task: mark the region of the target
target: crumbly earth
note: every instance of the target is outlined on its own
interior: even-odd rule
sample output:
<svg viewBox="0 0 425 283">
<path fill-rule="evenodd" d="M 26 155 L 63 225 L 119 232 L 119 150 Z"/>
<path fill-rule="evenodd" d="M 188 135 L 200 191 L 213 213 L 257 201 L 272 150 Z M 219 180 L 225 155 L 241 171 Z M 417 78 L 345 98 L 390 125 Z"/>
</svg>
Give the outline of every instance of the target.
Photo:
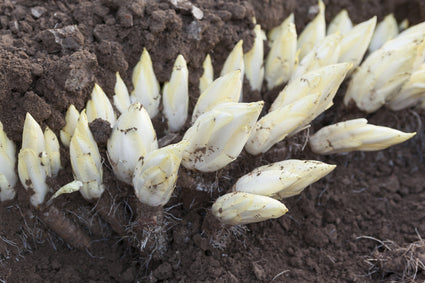
<svg viewBox="0 0 425 283">
<path fill-rule="evenodd" d="M 162 258 L 151 258 L 133 248 L 125 237 L 114 232 L 101 210 L 96 210 L 77 193 L 55 199 L 54 205 L 89 234 L 92 242 L 89 250 L 79 250 L 71 247 L 48 228 L 43 213 L 30 207 L 26 191 L 19 185 L 16 199 L 0 204 L 0 282 L 113 282 L 156 281 L 175 282 L 211 281 L 226 282 L 384 282 L 413 280 L 414 265 L 424 260 L 424 244 L 420 237 L 425 235 L 425 162 L 424 111 L 416 109 L 394 112 L 384 109 L 368 115 L 342 105 L 341 98 L 345 90 L 345 83 L 338 94 L 334 106 L 313 123 L 310 133 L 325 125 L 357 117 L 367 117 L 371 123 L 393 127 L 408 132 L 417 131 L 417 136 L 410 141 L 381 152 L 358 153 L 320 157 L 303 147 L 309 132 L 304 132 L 277 145 L 264 155 L 253 157 L 244 152 L 237 160 L 221 171 L 209 175 L 182 170 L 176 191 L 165 211 L 167 249 Z M 9 137 L 20 147 L 24 117 L 27 111 L 44 127 L 48 126 L 58 134 L 64 123 L 64 116 L 68 106 L 73 103 L 80 111 L 84 106 L 96 81 L 111 98 L 115 82 L 115 72 L 119 72 L 131 90 L 131 73 L 144 47 L 150 52 L 158 79 L 162 83 L 169 79 L 173 63 L 179 53 L 186 58 L 190 71 L 190 102 L 192 108 L 199 94 L 197 87 L 203 60 L 207 53 L 211 54 L 216 74 L 220 71 L 226 57 L 237 41 L 244 39 L 244 50 L 248 51 L 253 44 L 252 16 L 267 30 L 277 25 L 293 11 L 299 32 L 314 16 L 310 8 L 316 4 L 315 0 L 216 1 L 210 0 L 191 1 L 204 12 L 203 19 L 198 21 L 184 6 L 176 7 L 169 1 L 135 0 L 77 0 L 55 1 L 27 0 L 2 0 L 0 4 L 0 119 Z M 258 166 L 290 158 L 313 159 L 338 165 L 336 170 L 304 191 L 301 195 L 284 200 L 290 212 L 278 219 L 236 228 L 221 227 L 211 216 L 209 210 L 213 201 L 230 188 L 236 179 Z M 345 7 L 356 24 L 377 14 L 379 20 L 392 11 L 400 22 L 407 17 L 412 24 L 425 20 L 425 4 L 422 0 L 354 1 L 327 0 L 326 16 L 328 21 Z M 135 210 L 132 189 L 114 179 L 104 151 L 107 127 L 100 121 L 90 127 L 97 134 L 105 160 L 104 169 L 106 193 L 115 203 L 109 209 L 122 211 L 115 219 L 130 220 Z M 73 179 L 67 149 L 62 149 L 63 168 L 57 178 L 48 181 L 54 191 Z M 246 101 L 264 99 L 268 106 L 279 90 L 250 93 L 245 83 Z M 165 135 L 162 119 L 158 118 L 154 121 L 159 139 Z M 425 274 L 418 265 L 417 282 L 425 281 Z"/>
</svg>

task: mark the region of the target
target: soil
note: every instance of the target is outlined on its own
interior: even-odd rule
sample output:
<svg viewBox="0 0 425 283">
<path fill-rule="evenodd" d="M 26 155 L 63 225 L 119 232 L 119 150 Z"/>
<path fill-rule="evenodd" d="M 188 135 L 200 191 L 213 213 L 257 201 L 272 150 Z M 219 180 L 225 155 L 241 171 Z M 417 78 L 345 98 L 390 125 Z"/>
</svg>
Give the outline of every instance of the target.
<svg viewBox="0 0 425 283">
<path fill-rule="evenodd" d="M 416 109 L 394 112 L 384 109 L 368 115 L 342 105 L 341 98 L 345 89 L 345 83 L 340 90 L 333 107 L 315 121 L 309 131 L 314 132 L 325 125 L 357 117 L 367 117 L 372 124 L 388 126 L 408 132 L 417 131 L 416 137 L 405 143 L 380 152 L 354 153 L 321 157 L 302 147 L 309 132 L 301 133 L 276 145 L 264 155 L 253 157 L 244 152 L 237 160 L 218 172 L 205 174 L 182 170 L 174 196 L 163 212 L 166 222 L 166 250 L 161 257 L 153 257 L 139 252 L 121 230 L 133 218 L 135 200 L 131 189 L 114 178 L 105 154 L 105 125 L 98 121 L 90 126 L 100 142 L 104 159 L 105 198 L 102 204 L 88 203 L 77 193 L 59 197 L 54 203 L 55 207 L 87 232 L 91 241 L 89 249 L 74 248 L 49 229 L 45 213 L 30 206 L 28 195 L 21 185 L 17 185 L 17 198 L 0 204 L 0 282 L 7 282 L 181 282 L 204 281 L 231 282 L 356 282 L 425 281 L 425 273 L 419 264 L 425 262 L 425 244 L 421 237 L 425 234 L 425 159 L 425 111 Z M 48 126 L 58 134 L 63 125 L 66 110 L 71 103 L 82 111 L 95 82 L 112 98 L 116 71 L 131 89 L 131 73 L 144 47 L 149 50 L 157 77 L 162 84 L 169 79 L 175 58 L 181 53 L 187 61 L 190 73 L 190 101 L 192 108 L 199 94 L 198 85 L 203 58 L 210 53 L 217 76 L 228 53 L 240 39 L 244 39 L 244 50 L 248 51 L 253 44 L 252 17 L 268 31 L 294 11 L 298 32 L 315 16 L 309 12 L 316 0 L 217 1 L 209 0 L 196 0 L 192 3 L 204 12 L 200 21 L 183 5 L 176 7 L 169 1 L 68 0 L 64 1 L 2 0 L 0 4 L 0 119 L 8 136 L 20 147 L 25 112 L 30 112 L 43 127 Z M 301 195 L 285 200 L 289 212 L 279 219 L 233 228 L 220 226 L 209 213 L 212 202 L 231 187 L 238 178 L 258 166 L 289 158 L 314 159 L 337 165 L 336 170 L 304 191 Z M 354 1 L 325 1 L 328 22 L 342 9 L 346 8 L 355 24 L 377 14 L 379 20 L 392 11 L 399 22 L 407 17 L 412 25 L 425 20 L 425 4 L 422 0 Z M 73 179 L 67 150 L 62 148 L 63 170 L 49 183 L 54 191 Z M 245 86 L 245 99 L 251 101 L 261 97 L 270 103 L 278 91 L 250 93 Z M 95 209 L 96 205 L 119 211 L 118 217 L 123 223 L 108 221 L 108 212 Z M 154 121 L 159 139 L 165 136 L 161 118 Z M 416 263 L 419 272 L 413 278 Z"/>
</svg>

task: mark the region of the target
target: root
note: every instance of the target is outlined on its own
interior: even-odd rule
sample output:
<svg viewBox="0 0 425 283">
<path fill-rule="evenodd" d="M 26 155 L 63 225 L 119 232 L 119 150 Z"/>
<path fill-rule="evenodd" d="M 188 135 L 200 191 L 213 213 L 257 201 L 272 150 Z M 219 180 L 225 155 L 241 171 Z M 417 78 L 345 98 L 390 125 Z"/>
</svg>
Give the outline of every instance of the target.
<svg viewBox="0 0 425 283">
<path fill-rule="evenodd" d="M 202 227 L 203 232 L 202 233 L 207 235 L 211 246 L 216 249 L 223 250 L 235 240 L 240 241 L 245 247 L 244 237 L 248 229 L 245 225 L 239 225 L 233 226 L 225 225 L 221 223 L 212 215 L 211 211 L 208 211 L 203 222 Z"/>
<path fill-rule="evenodd" d="M 17 256 L 18 257 L 23 257 L 21 248 L 13 241 L 8 239 L 5 237 L 0 235 L 0 265 L 1 265 L 6 261 L 11 259 L 16 252 Z M 7 248 L 10 247 L 14 250 L 12 251 L 11 251 Z"/>
<path fill-rule="evenodd" d="M 88 235 L 77 225 L 68 218 L 54 206 L 49 206 L 41 215 L 42 220 L 47 224 L 49 228 L 62 238 L 66 242 L 76 248 L 84 250 L 90 248 L 90 239 Z"/>
<path fill-rule="evenodd" d="M 107 222 L 111 225 L 112 230 L 116 232 L 119 236 L 126 236 L 126 224 L 128 221 L 125 214 L 125 207 L 121 206 L 110 194 L 105 192 L 97 202 L 95 206 L 96 212 Z"/>
<path fill-rule="evenodd" d="M 121 240 L 127 241 L 130 245 L 138 249 L 142 257 L 146 258 L 146 263 L 153 259 L 160 259 L 166 250 L 166 233 L 163 207 L 153 207 L 143 204 L 137 200 L 133 202 L 132 199 L 128 199 L 131 203 L 119 198 L 115 198 L 112 194 L 105 192 L 97 202 L 94 208 L 96 212 L 100 215 L 102 219 L 109 223 L 113 231 L 117 233 L 121 238 Z"/>
<path fill-rule="evenodd" d="M 367 236 L 356 238 L 365 238 L 375 240 L 379 242 L 384 250 L 382 251 L 375 249 L 371 256 L 366 259 L 366 263 L 370 266 L 369 270 L 369 274 L 377 273 L 382 275 L 383 277 L 389 274 L 393 274 L 396 278 L 402 282 L 416 282 L 418 272 L 425 271 L 425 241 L 419 235 L 419 240 L 406 246 L 400 246 L 396 243 L 392 241 L 381 241 L 372 237 L 365 237 Z"/>
<path fill-rule="evenodd" d="M 153 207 L 138 202 L 137 207 L 137 219 L 131 226 L 129 230 L 134 236 L 132 240 L 140 251 L 142 256 L 147 258 L 148 262 L 152 259 L 160 259 L 165 253 L 167 246 L 165 228 L 164 215 L 163 206 Z"/>
<path fill-rule="evenodd" d="M 24 214 L 20 206 L 16 204 L 7 208 L 11 210 L 16 210 L 16 214 L 20 215 L 21 219 L 21 224 L 19 228 L 20 229 L 17 234 L 18 238 L 15 238 L 15 241 L 8 240 L 5 238 L 0 239 L 8 245 L 16 248 L 17 250 L 15 254 L 16 261 L 19 261 L 18 258 L 22 258 L 28 253 L 32 253 L 35 248 L 39 245 L 43 245 L 47 243 L 54 249 L 56 250 L 56 246 L 58 242 L 63 243 L 63 240 L 49 232 L 45 229 L 46 224 L 37 215 L 33 214 L 33 211 L 29 210 Z M 0 247 L 1 249 L 1 242 Z"/>
</svg>

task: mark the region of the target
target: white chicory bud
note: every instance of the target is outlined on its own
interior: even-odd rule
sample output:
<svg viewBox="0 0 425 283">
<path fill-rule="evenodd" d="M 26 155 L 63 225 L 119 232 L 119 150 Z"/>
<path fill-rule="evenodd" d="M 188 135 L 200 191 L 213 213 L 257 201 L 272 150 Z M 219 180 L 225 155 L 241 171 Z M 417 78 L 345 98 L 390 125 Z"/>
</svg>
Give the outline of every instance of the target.
<svg viewBox="0 0 425 283">
<path fill-rule="evenodd" d="M 194 123 L 198 117 L 204 113 L 209 111 L 218 105 L 223 103 L 232 102 L 238 102 L 240 98 L 241 90 L 242 87 L 240 78 L 241 76 L 241 71 L 237 70 L 223 76 L 213 81 L 206 90 L 202 93 L 198 99 L 193 111 L 192 118 L 192 123 Z"/>
<path fill-rule="evenodd" d="M 234 71 L 239 70 L 240 70 L 242 75 L 244 74 L 244 70 L 243 51 L 243 42 L 241 39 L 234 47 L 226 59 L 224 64 L 220 75 L 222 76 Z"/>
<path fill-rule="evenodd" d="M 348 87 L 344 100 L 346 106 L 353 100 L 358 108 L 369 113 L 376 111 L 394 96 L 400 90 L 402 86 L 409 78 L 412 72 L 423 62 L 423 58 L 425 47 L 425 34 L 416 34 L 400 38 L 398 37 L 389 41 L 382 47 L 369 55 L 353 75 Z"/>
<path fill-rule="evenodd" d="M 112 105 L 104 92 L 99 85 L 95 84 L 94 88 L 91 95 L 91 99 L 87 103 L 86 108 L 86 112 L 87 118 L 89 123 L 93 121 L 98 118 L 102 119 L 109 122 L 111 127 L 113 127 L 116 121 L 115 114 Z"/>
<path fill-rule="evenodd" d="M 352 71 L 359 65 L 363 58 L 366 52 L 373 34 L 374 29 L 376 24 L 376 16 L 363 22 L 356 25 L 348 32 L 344 35 L 340 43 L 340 55 L 338 60 L 339 64 L 345 62 L 353 64 Z"/>
<path fill-rule="evenodd" d="M 175 187 L 178 175 L 178 172 L 182 158 L 182 154 L 188 143 L 186 139 L 176 144 L 172 144 L 162 148 L 153 151 L 149 153 L 143 158 L 139 160 L 135 169 L 133 179 L 133 184 L 137 198 L 143 203 L 153 207 L 160 206 L 164 206 L 169 200 Z"/>
<path fill-rule="evenodd" d="M 159 83 L 156 77 L 154 72 L 152 63 L 151 58 L 145 47 L 139 61 L 136 65 L 133 72 L 132 79 L 134 90 L 131 95 L 131 99 L 132 103 L 139 102 L 145 107 L 151 118 L 155 117 L 159 113 L 160 95 L 160 88 Z"/>
<path fill-rule="evenodd" d="M 45 150 L 47 155 L 49 159 L 50 173 L 51 176 L 55 176 L 57 175 L 59 170 L 63 167 L 61 166 L 60 153 L 60 149 L 59 142 L 55 133 L 49 128 L 47 126 L 44 132 Z"/>
<path fill-rule="evenodd" d="M 400 33 L 398 37 L 408 36 L 417 33 L 423 33 L 423 32 L 425 29 L 425 21 L 420 23 L 419 23 L 410 27 L 406 29 L 402 32 Z"/>
<path fill-rule="evenodd" d="M 425 64 L 422 64 L 418 70 L 414 71 L 408 81 L 402 86 L 401 90 L 392 97 L 387 106 L 392 110 L 397 111 L 402 110 L 415 105 L 420 104 L 421 101 L 425 100 Z"/>
<path fill-rule="evenodd" d="M 334 124 L 323 128 L 310 137 L 310 144 L 312 151 L 318 154 L 329 154 L 356 151 L 375 151 L 385 149 L 393 145 L 401 143 L 413 137 L 417 133 L 405 133 L 391 128 L 369 124 L 366 119 L 360 118 Z"/>
<path fill-rule="evenodd" d="M 233 225 L 239 225 L 259 222 L 274 218 L 278 218 L 285 214 L 288 210 L 284 204 L 279 201 L 269 197 L 258 195 L 241 192 L 234 192 L 223 195 L 216 200 L 212 207 L 212 213 L 218 220 L 224 224 Z"/>
<path fill-rule="evenodd" d="M 76 109 L 74 105 L 70 105 L 67 111 L 65 116 L 65 120 L 66 124 L 65 125 L 60 132 L 60 138 L 62 143 L 67 147 L 69 147 L 69 144 L 73 134 L 78 120 L 79 114 L 78 110 Z"/>
<path fill-rule="evenodd" d="M 294 131 L 307 120 L 316 107 L 317 102 L 320 98 L 320 92 L 303 97 L 288 105 L 282 107 L 270 112 L 258 121 L 249 138 L 245 146 L 248 153 L 255 155 L 266 152 L 268 150 L 275 144 L 282 140 Z"/>
<path fill-rule="evenodd" d="M 410 24 L 408 19 L 406 18 L 403 20 L 402 20 L 398 26 L 399 30 L 399 32 L 401 32 L 407 29 L 407 27 L 408 29 Z"/>
<path fill-rule="evenodd" d="M 28 112 L 27 112 L 24 126 L 22 140 L 22 147 L 18 156 L 18 174 L 21 182 L 24 188 L 32 193 L 30 200 L 31 204 L 35 207 L 37 207 L 44 202 L 45 197 L 49 189 L 46 183 L 46 176 L 50 174 L 50 163 L 49 158 L 45 150 L 45 142 L 43 133 L 39 125 Z"/>
<path fill-rule="evenodd" d="M 219 170 L 237 158 L 244 146 L 251 132 L 255 125 L 264 103 L 261 101 L 253 103 L 227 103 L 219 105 L 212 110 L 200 116 L 196 121 L 192 127 L 188 129 L 183 138 L 189 141 L 189 145 L 185 151 L 182 164 L 189 169 L 195 169 L 204 172 L 211 172 Z"/>
<path fill-rule="evenodd" d="M 211 58 L 209 54 L 208 53 L 205 59 L 204 58 L 203 67 L 203 73 L 200 79 L 199 85 L 200 93 L 202 94 L 214 80 L 214 73 Z"/>
<path fill-rule="evenodd" d="M 127 87 L 121 77 L 119 73 L 120 72 L 116 72 L 116 81 L 114 89 L 115 95 L 113 96 L 113 100 L 114 104 L 120 113 L 122 113 L 126 111 L 130 105 L 131 104 L 130 97 Z"/>
<path fill-rule="evenodd" d="M 254 45 L 251 50 L 244 55 L 245 74 L 251 86 L 251 90 L 255 90 L 260 91 L 263 82 L 264 74 L 263 58 L 264 56 L 264 40 L 266 39 L 260 25 L 256 25 L 254 29 L 255 37 Z"/>
<path fill-rule="evenodd" d="M 293 72 L 291 77 L 291 81 L 296 79 L 307 73 L 328 65 L 336 64 L 340 56 L 340 43 L 343 36 L 338 33 L 334 33 L 327 36 L 309 52 L 305 56 L 300 62 Z"/>
<path fill-rule="evenodd" d="M 67 194 L 72 193 L 78 191 L 82 188 L 83 184 L 81 181 L 75 180 L 63 186 L 56 191 L 51 198 L 48 203 L 52 200 L 63 194 Z"/>
<path fill-rule="evenodd" d="M 33 193 L 30 198 L 30 201 L 33 206 L 36 207 L 43 203 L 46 195 L 49 190 L 48 186 L 46 183 L 46 171 L 45 164 L 41 163 L 40 157 L 32 149 L 26 148 L 21 150 L 18 156 L 18 172 L 20 180 L 24 188 L 28 191 Z"/>
<path fill-rule="evenodd" d="M 133 103 L 119 118 L 107 143 L 107 150 L 109 160 L 114 172 L 118 179 L 128 184 L 132 184 L 132 177 L 136 166 L 139 159 L 144 157 L 148 153 L 158 148 L 158 143 L 156 134 L 149 115 L 143 106 L 139 103 Z"/>
<path fill-rule="evenodd" d="M 417 31 L 419 32 L 411 33 L 401 34 L 395 38 L 386 42 L 379 50 L 389 51 L 403 49 L 409 49 L 412 45 L 417 47 L 414 57 L 415 58 L 412 65 L 411 71 L 417 70 L 424 61 L 425 63 L 425 32 L 421 31 Z M 411 52 L 411 54 L 415 53 L 415 52 Z"/>
<path fill-rule="evenodd" d="M 286 198 L 300 194 L 306 187 L 322 178 L 334 170 L 336 166 L 313 160 L 296 160 L 292 159 L 278 162 L 259 167 L 238 179 L 236 183 L 233 187 L 233 191 L 237 191 L 266 196 L 278 199 Z"/>
<path fill-rule="evenodd" d="M 297 46 L 297 35 L 295 26 L 293 22 L 293 15 L 291 15 L 278 27 L 278 31 L 276 31 L 270 50 L 266 58 L 265 65 L 265 77 L 268 89 L 271 89 L 288 81 L 291 76 L 293 71 L 297 64 L 298 59 Z"/>
<path fill-rule="evenodd" d="M 37 154 L 44 152 L 43 154 L 45 155 L 45 144 L 44 135 L 42 130 L 40 126 L 31 115 L 30 113 L 27 113 L 25 119 L 23 130 L 22 139 L 22 149 L 27 148 L 33 150 Z"/>
<path fill-rule="evenodd" d="M 378 23 L 372 37 L 369 48 L 369 52 L 371 53 L 378 49 L 386 42 L 392 39 L 398 35 L 399 31 L 397 22 L 393 14 L 392 13 L 388 15 L 382 20 L 382 21 Z"/>
<path fill-rule="evenodd" d="M 325 10 L 325 6 L 323 2 L 319 0 L 318 5 L 314 8 L 318 7 L 318 13 L 314 19 L 308 24 L 298 38 L 298 42 L 297 46 L 300 51 L 299 58 L 301 60 L 308 54 L 313 47 L 321 42 L 325 37 L 326 33 Z"/>
<path fill-rule="evenodd" d="M 346 75 L 351 67 L 351 63 L 338 63 L 340 64 L 329 65 L 307 73 L 297 79 L 290 82 L 279 94 L 273 103 L 270 109 L 270 112 L 292 103 L 301 98 L 311 94 L 320 93 L 325 101 L 332 102 L 328 98 L 333 98 Z"/>
<path fill-rule="evenodd" d="M 89 128 L 85 110 L 83 109 L 78 120 L 76 128 L 70 143 L 70 155 L 71 163 L 75 179 L 81 182 L 82 186 L 80 192 L 84 198 L 88 200 L 97 199 L 100 197 L 104 190 L 103 181 L 103 174 L 101 158 L 98 147 Z"/>
<path fill-rule="evenodd" d="M 327 30 L 327 34 L 329 35 L 337 32 L 343 35 L 344 35 L 352 29 L 353 25 L 351 20 L 349 17 L 347 10 L 343 9 L 337 14 L 329 24 Z"/>
<path fill-rule="evenodd" d="M 17 176 L 15 172 L 16 156 L 15 157 L 16 149 L 15 144 L 9 139 L 4 131 L 2 123 L 0 121 L 0 202 L 13 199 L 15 195 L 14 187 L 17 181 Z"/>
<path fill-rule="evenodd" d="M 269 32 L 267 36 L 268 42 L 269 47 L 272 47 L 273 44 L 276 39 L 281 36 L 282 31 L 287 28 L 288 24 L 290 23 L 294 24 L 294 15 L 292 12 L 279 26 L 272 28 Z"/>
<path fill-rule="evenodd" d="M 171 76 L 170 81 L 165 83 L 163 89 L 163 111 L 164 115 L 167 120 L 169 130 L 175 132 L 180 130 L 184 125 L 187 119 L 188 115 L 189 92 L 188 89 L 188 71 L 185 59 L 182 55 L 178 55 L 178 56 L 175 62 Z"/>
<path fill-rule="evenodd" d="M 234 47 L 226 59 L 220 74 L 220 76 L 223 76 L 237 70 L 239 70 L 241 74 L 240 80 L 242 86 L 244 75 L 245 69 L 243 55 L 243 42 L 241 39 Z"/>
<path fill-rule="evenodd" d="M 311 122 L 322 113 L 328 109 L 333 105 L 333 100 L 340 85 L 347 73 L 351 69 L 352 63 L 341 63 L 339 64 L 332 65 L 317 70 L 321 70 L 326 69 L 334 72 L 335 76 L 328 85 L 325 85 L 325 88 L 319 88 L 319 92 L 320 96 L 313 107 L 308 110 L 309 115 L 307 117 L 299 126 L 288 134 L 289 137 L 308 127 Z"/>
</svg>

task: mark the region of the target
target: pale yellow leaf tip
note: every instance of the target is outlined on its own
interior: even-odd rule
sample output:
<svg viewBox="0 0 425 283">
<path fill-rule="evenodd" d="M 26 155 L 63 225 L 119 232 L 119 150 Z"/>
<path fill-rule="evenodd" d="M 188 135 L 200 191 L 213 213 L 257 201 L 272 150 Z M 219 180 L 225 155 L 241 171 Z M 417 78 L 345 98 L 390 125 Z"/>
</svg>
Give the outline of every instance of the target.
<svg viewBox="0 0 425 283">
<path fill-rule="evenodd" d="M 111 103 L 110 101 L 102 89 L 98 84 L 95 84 L 91 95 L 91 99 L 87 102 L 86 109 L 86 113 L 89 124 L 90 123 L 99 118 L 109 122 L 111 127 L 113 127 L 116 121 L 116 117 Z"/>
<path fill-rule="evenodd" d="M 317 6 L 310 7 L 310 10 L 315 10 L 318 12 L 315 18 L 305 27 L 303 31 L 300 35 L 298 39 L 298 49 L 300 49 L 299 59 L 301 60 L 313 47 L 321 42 L 325 36 L 326 32 L 325 11 L 325 6 L 323 2 L 319 0 Z"/>
<path fill-rule="evenodd" d="M 199 116 L 211 110 L 218 105 L 229 102 L 237 102 L 240 100 L 241 88 L 242 88 L 241 79 L 240 79 L 242 75 L 240 70 L 236 70 L 220 77 L 213 81 L 203 93 L 199 97 L 193 111 L 191 120 L 193 124 Z"/>
<path fill-rule="evenodd" d="M 337 32 L 344 35 L 352 29 L 353 25 L 351 20 L 346 9 L 343 9 L 337 14 L 329 24 L 327 30 L 327 35 L 332 34 Z"/>
<path fill-rule="evenodd" d="M 291 15 L 277 28 L 278 30 L 274 33 L 272 43 L 270 40 L 270 50 L 265 61 L 265 74 L 264 74 L 268 89 L 271 89 L 289 80 L 295 67 L 296 67 L 298 61 L 297 42 L 297 35 L 295 25 L 293 22 L 293 15 Z"/>
<path fill-rule="evenodd" d="M 63 194 L 67 194 L 72 193 L 78 191 L 82 188 L 83 184 L 81 181 L 75 180 L 63 186 L 53 194 L 53 195 L 49 201 L 53 200 L 54 199 Z"/>
<path fill-rule="evenodd" d="M 65 116 L 65 125 L 60 131 L 60 137 L 62 144 L 68 147 L 76 126 L 80 114 L 73 104 L 71 104 L 68 108 L 68 109 Z"/>
<path fill-rule="evenodd" d="M 200 79 L 199 85 L 200 93 L 201 94 L 206 90 L 213 81 L 214 79 L 213 65 L 212 64 L 211 57 L 208 53 L 207 55 L 203 62 L 203 73 Z"/>
<path fill-rule="evenodd" d="M 173 71 L 171 75 L 170 81 L 165 83 L 163 87 L 163 113 L 165 118 L 167 119 L 168 129 L 174 132 L 179 131 L 184 125 L 188 117 L 189 97 L 188 82 L 189 74 L 186 62 L 182 55 L 178 55 L 173 67 Z"/>
<path fill-rule="evenodd" d="M 285 19 L 284 19 L 280 25 L 271 29 L 268 33 L 267 37 L 270 48 L 271 47 L 273 43 L 289 24 L 290 23 L 294 24 L 294 14 L 292 13 Z"/>
<path fill-rule="evenodd" d="M 47 155 L 49 159 L 50 173 L 51 176 L 56 176 L 61 168 L 62 168 L 61 164 L 60 155 L 60 147 L 59 142 L 55 133 L 48 127 L 47 126 L 44 132 L 45 148 L 45 150 Z"/>
<path fill-rule="evenodd" d="M 119 73 L 120 72 L 116 72 L 116 81 L 114 89 L 115 95 L 113 96 L 113 100 L 114 104 L 120 113 L 122 113 L 126 111 L 130 105 L 131 103 L 129 93 L 127 87 L 121 77 Z"/>
<path fill-rule="evenodd" d="M 262 84 L 264 76 L 264 68 L 263 64 L 264 50 L 264 41 L 263 32 L 260 25 L 256 25 L 254 29 L 255 37 L 254 44 L 250 51 L 245 54 L 244 53 L 245 74 L 250 84 L 252 90 L 260 91 Z"/>
<path fill-rule="evenodd" d="M 153 67 L 151 57 L 145 47 L 139 61 L 136 65 L 132 74 L 132 78 L 134 89 L 130 97 L 132 103 L 136 102 L 140 102 L 144 106 L 148 112 L 151 118 L 155 117 L 159 113 L 160 95 L 160 86 L 158 81 L 155 75 Z"/>
<path fill-rule="evenodd" d="M 388 15 L 382 20 L 382 21 L 377 24 L 371 40 L 369 48 L 369 52 L 371 53 L 378 49 L 379 48 L 386 42 L 392 39 L 398 35 L 399 31 L 398 25 L 396 20 L 393 14 L 392 13 Z"/>
<path fill-rule="evenodd" d="M 240 40 L 234 47 L 226 59 L 221 72 L 221 76 L 222 76 L 236 70 L 240 70 L 243 75 L 244 73 L 243 50 L 243 40 Z"/>
</svg>

